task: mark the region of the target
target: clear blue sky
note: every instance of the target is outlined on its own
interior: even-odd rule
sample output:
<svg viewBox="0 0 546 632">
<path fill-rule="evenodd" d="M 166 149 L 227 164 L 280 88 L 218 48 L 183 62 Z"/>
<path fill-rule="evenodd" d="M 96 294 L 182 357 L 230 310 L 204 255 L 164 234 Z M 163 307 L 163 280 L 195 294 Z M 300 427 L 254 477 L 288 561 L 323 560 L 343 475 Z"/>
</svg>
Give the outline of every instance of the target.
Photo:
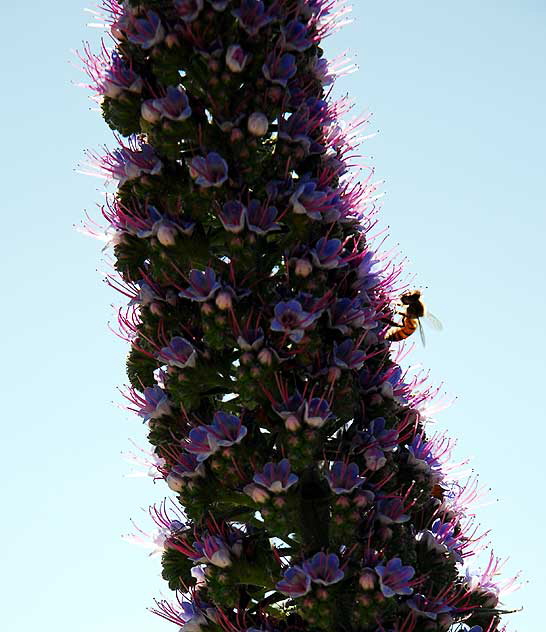
<svg viewBox="0 0 546 632">
<path fill-rule="evenodd" d="M 360 110 L 371 109 L 380 135 L 368 143 L 380 176 L 386 178 L 383 221 L 408 258 L 432 309 L 445 324 L 442 334 L 430 333 L 426 350 L 418 349 L 411 360 L 431 368 L 434 382 L 444 381 L 458 402 L 439 416 L 439 425 L 459 439 L 458 456 L 468 456 L 497 501 L 479 512 L 499 555 L 511 557 L 507 572 L 522 571 L 529 584 L 509 599 L 509 606 L 525 605 L 524 613 L 512 616 L 511 632 L 542 630 L 546 559 L 544 539 L 545 423 L 544 385 L 546 322 L 545 269 L 546 23 L 544 0 L 376 1 L 357 0 L 353 25 L 324 43 L 329 56 L 350 47 L 361 71 L 339 82 L 338 92 L 349 92 Z M 124 380 L 125 345 L 106 330 L 115 294 L 102 284 L 97 272 L 101 245 L 72 231 L 86 208 L 93 213 L 101 182 L 73 172 L 85 149 L 111 142 L 111 134 L 97 113 L 90 112 L 86 92 L 70 85 L 82 78 L 70 64 L 71 52 L 85 38 L 97 43 L 99 33 L 85 29 L 87 19 L 78 0 L 10 2 L 3 9 L 4 34 L 1 41 L 3 88 L 0 108 L 3 142 L 1 177 L 3 198 L 2 265 L 5 275 L 1 314 L 4 448 L 3 452 L 1 614 L 3 629 L 15 632 L 162 632 L 173 628 L 144 611 L 162 588 L 158 560 L 119 538 L 130 529 L 130 516 L 147 525 L 140 508 L 161 497 L 164 489 L 147 479 L 123 478 L 130 467 L 119 457 L 131 437 L 143 443 L 144 431 L 139 421 L 111 404 Z"/>
</svg>

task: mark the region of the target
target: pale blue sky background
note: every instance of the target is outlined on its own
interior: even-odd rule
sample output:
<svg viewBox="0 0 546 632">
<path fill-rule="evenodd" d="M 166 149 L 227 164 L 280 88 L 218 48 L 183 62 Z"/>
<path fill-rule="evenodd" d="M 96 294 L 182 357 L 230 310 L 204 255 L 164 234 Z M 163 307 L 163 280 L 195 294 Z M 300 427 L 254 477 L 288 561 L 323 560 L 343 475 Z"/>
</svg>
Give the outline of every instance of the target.
<svg viewBox="0 0 546 632">
<path fill-rule="evenodd" d="M 459 401 L 439 417 L 439 426 L 459 438 L 458 456 L 468 456 L 497 501 L 479 512 L 499 555 L 511 557 L 507 572 L 522 571 L 529 584 L 507 601 L 510 606 L 526 605 L 523 614 L 512 615 L 510 631 L 537 632 L 542 629 L 546 562 L 544 538 L 545 431 L 544 390 L 546 307 L 544 280 L 546 101 L 546 6 L 542 0 L 357 1 L 354 24 L 324 43 L 330 57 L 348 46 L 362 69 L 339 83 L 338 92 L 349 92 L 361 110 L 371 109 L 381 134 L 368 144 L 380 176 L 387 180 L 382 219 L 407 256 L 432 309 L 444 323 L 444 333 L 429 335 L 427 348 L 414 354 Z M 159 632 L 175 628 L 145 612 L 164 585 L 158 577 L 159 561 L 120 539 L 148 503 L 162 496 L 162 489 L 147 479 L 123 478 L 130 467 L 119 457 L 131 437 L 142 442 L 144 434 L 141 422 L 110 404 L 124 380 L 125 345 L 106 330 L 116 295 L 102 284 L 97 272 L 101 245 L 72 231 L 86 208 L 93 211 L 101 182 L 73 173 L 85 150 L 111 141 L 110 132 L 97 114 L 90 112 L 86 92 L 70 85 L 81 77 L 70 65 L 71 52 L 85 37 L 97 43 L 99 33 L 85 29 L 86 17 L 78 0 L 31 0 L 2 7 L 4 31 L 0 44 L 3 84 L 0 112 L 3 146 L 0 175 L 3 202 L 2 265 L 5 274 L 1 317 L 4 426 L 0 600 L 2 628 L 11 632 Z"/>
</svg>

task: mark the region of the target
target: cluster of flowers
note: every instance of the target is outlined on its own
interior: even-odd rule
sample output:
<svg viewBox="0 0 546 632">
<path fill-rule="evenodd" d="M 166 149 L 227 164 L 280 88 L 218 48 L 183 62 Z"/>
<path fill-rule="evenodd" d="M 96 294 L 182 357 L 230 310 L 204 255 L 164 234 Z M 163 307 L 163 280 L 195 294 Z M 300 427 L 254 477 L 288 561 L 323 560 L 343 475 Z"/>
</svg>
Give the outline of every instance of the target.
<svg viewBox="0 0 546 632">
<path fill-rule="evenodd" d="M 176 602 L 158 601 L 153 611 L 187 631 L 261 632 L 350 629 L 372 632 L 450 631 L 493 632 L 500 629 L 499 597 L 510 585 L 499 580 L 500 562 L 493 556 L 486 571 L 472 574 L 465 565 L 482 543 L 467 505 L 479 493 L 472 480 L 460 486 L 449 478 L 450 443 L 444 435 L 427 436 L 425 407 L 434 392 L 402 371 L 386 336 L 403 286 L 400 267 L 372 248 L 377 195 L 372 172 L 364 166 L 351 174 L 362 119 L 343 126 L 348 101 L 331 102 L 324 91 L 343 64 L 327 63 L 318 43 L 346 20 L 347 8 L 337 0 L 103 0 L 102 17 L 116 44 L 112 52 L 104 45 L 97 56 L 87 47 L 80 56 L 106 120 L 120 135 L 114 151 L 89 152 L 87 172 L 118 182 L 103 211 L 119 274 L 107 282 L 129 300 L 119 314 L 120 335 L 131 344 L 128 365 L 130 407 L 148 424 L 154 476 L 164 479 L 177 498 L 171 511 L 165 504 L 151 512 L 159 531 L 151 537 L 162 553 L 163 575 L 177 593 Z"/>
</svg>

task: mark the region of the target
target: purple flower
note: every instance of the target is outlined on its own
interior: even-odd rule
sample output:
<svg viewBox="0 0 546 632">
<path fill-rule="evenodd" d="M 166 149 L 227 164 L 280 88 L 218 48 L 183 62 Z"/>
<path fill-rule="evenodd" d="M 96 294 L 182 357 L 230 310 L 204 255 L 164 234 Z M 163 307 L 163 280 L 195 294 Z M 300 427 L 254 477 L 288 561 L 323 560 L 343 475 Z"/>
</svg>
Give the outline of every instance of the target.
<svg viewBox="0 0 546 632">
<path fill-rule="evenodd" d="M 299 416 L 304 408 L 304 400 L 297 389 L 292 396 L 288 397 L 284 396 L 281 404 L 274 407 L 275 411 L 281 418 L 285 420 L 292 415 Z"/>
<path fill-rule="evenodd" d="M 207 625 L 207 619 L 203 614 L 201 609 L 191 602 L 182 602 L 180 611 L 177 615 L 180 620 L 184 621 L 182 628 L 183 628 L 184 632 L 200 632 L 202 626 Z"/>
<path fill-rule="evenodd" d="M 255 36 L 260 29 L 272 21 L 272 17 L 269 16 L 265 10 L 264 3 L 260 0 L 242 0 L 240 8 L 232 11 L 232 15 L 237 18 L 239 25 L 251 36 Z"/>
<path fill-rule="evenodd" d="M 340 255 L 343 250 L 343 243 L 338 239 L 329 239 L 322 237 L 316 244 L 314 249 L 310 251 L 315 266 L 322 269 L 332 269 L 346 266 L 346 264 L 341 261 Z"/>
<path fill-rule="evenodd" d="M 203 0 L 175 0 L 174 4 L 177 11 L 178 15 L 184 22 L 189 23 L 193 21 L 197 18 L 199 13 L 203 8 Z"/>
<path fill-rule="evenodd" d="M 359 476 L 359 466 L 355 463 L 348 464 L 342 461 L 335 461 L 330 469 L 326 474 L 326 478 L 331 490 L 337 495 L 350 493 L 365 482 L 365 478 Z"/>
<path fill-rule="evenodd" d="M 415 573 L 415 569 L 411 566 L 403 566 L 400 558 L 393 558 L 384 565 L 380 564 L 375 567 L 375 571 L 379 577 L 381 591 L 386 598 L 391 597 L 396 594 L 401 595 L 412 595 L 413 589 L 409 584 Z"/>
<path fill-rule="evenodd" d="M 430 475 L 434 483 L 439 482 L 443 477 L 442 467 L 443 463 L 437 454 L 439 452 L 445 459 L 449 456 L 451 448 L 450 442 L 444 437 L 434 437 L 427 442 L 423 434 L 417 434 L 412 441 L 410 445 L 406 446 L 409 453 L 408 458 L 408 462 L 416 471 L 426 473 Z"/>
<path fill-rule="evenodd" d="M 427 598 L 421 594 L 416 594 L 406 601 L 407 606 L 408 606 L 418 614 L 422 615 L 436 622 L 438 615 L 451 612 L 454 608 L 441 601 L 435 601 Z"/>
<path fill-rule="evenodd" d="M 378 325 L 375 319 L 375 311 L 371 308 L 362 308 L 362 302 L 358 299 L 341 298 L 337 300 L 333 307 L 329 311 L 330 319 L 330 326 L 335 329 L 346 335 L 350 334 L 351 330 L 366 329 L 366 330 L 373 329 Z"/>
<path fill-rule="evenodd" d="M 335 554 L 327 554 L 323 552 L 316 553 L 310 560 L 304 561 L 302 565 L 303 570 L 307 573 L 313 582 L 323 585 L 331 585 L 340 581 L 344 577 L 344 573 L 339 567 L 339 557 Z"/>
<path fill-rule="evenodd" d="M 292 20 L 280 28 L 284 39 L 284 47 L 288 50 L 302 52 L 306 50 L 312 45 L 312 41 L 307 38 L 307 26 L 297 20 Z"/>
<path fill-rule="evenodd" d="M 143 80 L 119 55 L 116 51 L 110 52 L 103 46 L 99 55 L 92 54 L 87 44 L 83 51 L 83 55 L 78 54 L 84 65 L 84 69 L 93 83 L 89 86 L 97 95 L 115 99 L 125 92 L 141 94 L 143 86 Z"/>
<path fill-rule="evenodd" d="M 179 336 L 177 336 L 172 339 L 167 347 L 163 347 L 158 355 L 158 359 L 168 365 L 174 367 L 178 367 L 182 369 L 187 368 L 193 368 L 195 365 L 197 357 L 197 353 L 194 347 L 185 339 Z"/>
<path fill-rule="evenodd" d="M 401 498 L 392 498 L 390 499 L 383 499 L 377 502 L 377 520 L 384 525 L 401 524 L 407 522 L 410 518 L 409 514 L 404 514 L 405 508 Z"/>
<path fill-rule="evenodd" d="M 184 447 L 190 454 L 195 455 L 198 462 L 200 463 L 206 460 L 210 456 L 216 452 L 219 446 L 216 442 L 210 440 L 210 435 L 205 426 L 199 426 L 191 430 L 189 434 L 189 440 Z"/>
<path fill-rule="evenodd" d="M 160 297 L 156 292 L 152 286 L 147 283 L 142 279 L 137 281 L 135 285 L 138 287 L 138 292 L 135 297 L 130 300 L 129 305 L 134 305 L 147 306 L 151 304 L 156 300 L 160 299 Z"/>
<path fill-rule="evenodd" d="M 280 230 L 280 225 L 275 222 L 278 212 L 276 207 L 263 205 L 259 200 L 252 199 L 246 212 L 248 229 L 253 232 L 259 235 L 264 235 L 270 232 Z"/>
<path fill-rule="evenodd" d="M 132 14 L 126 14 L 119 24 L 125 32 L 128 40 L 132 43 L 139 46 L 146 51 L 162 41 L 165 35 L 165 31 L 161 23 L 159 15 L 154 10 L 147 10 L 144 17 L 137 18 Z"/>
<path fill-rule="evenodd" d="M 178 295 L 182 298 L 186 298 L 198 302 L 205 302 L 213 297 L 222 285 L 216 279 L 216 274 L 212 268 L 207 267 L 204 271 L 192 269 L 189 274 L 190 287 L 185 290 L 181 290 Z"/>
<path fill-rule="evenodd" d="M 309 181 L 300 184 L 290 198 L 290 203 L 293 209 L 296 214 L 305 214 L 312 219 L 320 221 L 324 218 L 329 217 L 331 213 L 336 213 L 333 199 L 329 193 L 325 191 L 317 190 L 317 184 L 313 181 Z M 338 218 L 334 218 L 333 221 Z"/>
<path fill-rule="evenodd" d="M 226 64 L 230 71 L 234 73 L 239 73 L 243 71 L 250 57 L 250 55 L 245 52 L 241 46 L 237 44 L 234 44 L 229 46 L 226 52 Z"/>
<path fill-rule="evenodd" d="M 340 344 L 334 343 L 334 350 L 333 355 L 334 363 L 338 368 L 357 370 L 363 366 L 366 356 L 366 352 L 358 350 L 355 345 L 354 341 L 350 339 L 346 339 Z"/>
<path fill-rule="evenodd" d="M 196 184 L 204 188 L 215 187 L 220 187 L 228 178 L 228 166 L 226 161 L 216 152 L 210 152 L 206 157 L 198 156 L 193 158 L 189 166 L 190 176 L 195 180 Z"/>
<path fill-rule="evenodd" d="M 312 398 L 309 402 L 305 402 L 304 413 L 303 417 L 306 424 L 314 428 L 320 428 L 329 420 L 333 417 L 328 402 L 322 398 Z"/>
<path fill-rule="evenodd" d="M 183 478 L 195 478 L 203 475 L 204 472 L 203 465 L 195 455 L 190 453 L 183 453 L 178 456 L 177 463 L 172 469 L 171 472 L 176 472 L 176 474 Z"/>
<path fill-rule="evenodd" d="M 194 545 L 195 550 L 201 552 L 205 560 L 218 567 L 225 568 L 231 565 L 231 561 L 230 550 L 224 541 L 220 538 L 216 536 L 207 536 L 200 542 L 196 542 Z"/>
<path fill-rule="evenodd" d="M 237 444 L 247 435 L 247 429 L 238 417 L 218 410 L 214 415 L 212 424 L 204 426 L 209 435 L 209 443 L 214 446 L 227 447 Z"/>
<path fill-rule="evenodd" d="M 209 2 L 215 11 L 223 11 L 227 7 L 230 2 L 230 0 L 209 0 Z"/>
<path fill-rule="evenodd" d="M 287 53 L 280 55 L 272 51 L 268 56 L 265 63 L 262 67 L 262 71 L 266 79 L 273 83 L 286 88 L 289 79 L 290 79 L 297 73 L 296 60 L 294 55 Z"/>
<path fill-rule="evenodd" d="M 373 260 L 374 254 L 373 252 L 369 251 L 363 255 L 361 260 L 357 269 L 357 280 L 354 285 L 355 289 L 358 289 L 363 292 L 374 287 L 379 283 L 380 279 L 377 273 L 373 272 L 372 271 L 373 266 L 379 262 L 379 260 Z"/>
<path fill-rule="evenodd" d="M 386 421 L 383 417 L 379 417 L 372 420 L 369 425 L 369 434 L 373 439 L 381 448 L 384 452 L 392 452 L 398 445 L 399 434 L 396 428 L 388 429 L 386 427 Z"/>
<path fill-rule="evenodd" d="M 223 205 L 222 209 L 218 214 L 219 218 L 223 225 L 224 229 L 235 234 L 239 233 L 244 229 L 246 210 L 245 206 L 241 202 L 232 200 L 227 202 Z"/>
<path fill-rule="evenodd" d="M 120 186 L 145 174 L 156 175 L 160 173 L 162 169 L 162 163 L 156 155 L 152 146 L 141 142 L 132 137 L 129 142 L 129 146 L 121 146 L 108 153 L 103 156 L 97 156 L 92 153 L 88 153 L 92 164 L 94 163 L 99 173 L 113 179 L 118 180 Z M 98 175 L 93 172 L 87 172 L 91 175 Z"/>
<path fill-rule="evenodd" d="M 283 573 L 284 579 L 278 582 L 275 587 L 278 590 L 284 594 L 294 598 L 303 596 L 309 592 L 311 588 L 311 579 L 309 575 L 298 566 L 294 566 L 289 568 Z"/>
<path fill-rule="evenodd" d="M 145 387 L 144 392 L 145 403 L 138 412 L 138 415 L 142 417 L 145 422 L 151 419 L 157 419 L 164 415 L 169 415 L 171 412 L 170 402 L 166 393 L 158 385 L 153 387 Z"/>
<path fill-rule="evenodd" d="M 297 475 L 291 473 L 291 469 L 289 460 L 285 458 L 277 464 L 270 462 L 265 465 L 261 473 L 256 473 L 253 478 L 254 483 L 261 485 L 274 494 L 285 492 L 299 480 Z"/>
<path fill-rule="evenodd" d="M 436 518 L 433 523 L 430 530 L 423 530 L 417 533 L 416 540 L 424 543 L 428 549 L 441 554 L 449 553 L 454 556 L 455 561 L 461 563 L 463 560 L 461 549 L 464 543 L 461 540 L 461 534 L 455 535 L 456 522 L 442 522 L 441 518 Z"/>
<path fill-rule="evenodd" d="M 305 329 L 311 325 L 320 315 L 319 313 L 311 313 L 304 311 L 300 302 L 296 300 L 291 300 L 286 302 L 280 302 L 275 305 L 274 312 L 275 316 L 271 321 L 271 329 L 274 331 L 287 333 L 292 341 L 297 343 L 301 341 L 304 335 Z"/>
<path fill-rule="evenodd" d="M 183 121 L 190 117 L 192 113 L 186 92 L 182 86 L 169 86 L 165 97 L 147 100 L 142 104 L 141 113 L 142 117 L 147 121 L 154 124 L 163 118 L 173 121 Z"/>
</svg>

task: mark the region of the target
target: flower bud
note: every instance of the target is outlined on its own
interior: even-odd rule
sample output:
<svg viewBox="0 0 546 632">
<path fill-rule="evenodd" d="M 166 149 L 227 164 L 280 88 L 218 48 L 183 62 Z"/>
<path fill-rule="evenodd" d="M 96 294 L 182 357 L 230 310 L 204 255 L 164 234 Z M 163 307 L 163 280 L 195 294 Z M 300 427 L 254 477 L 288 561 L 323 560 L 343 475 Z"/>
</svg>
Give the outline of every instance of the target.
<svg viewBox="0 0 546 632">
<path fill-rule="evenodd" d="M 306 259 L 297 259 L 295 266 L 295 274 L 300 277 L 305 278 L 309 276 L 312 271 L 313 267 L 310 261 Z"/>
<path fill-rule="evenodd" d="M 169 49 L 179 45 L 179 41 L 177 35 L 173 33 L 169 33 L 165 38 L 165 43 Z"/>
<path fill-rule="evenodd" d="M 243 365 L 247 365 L 253 362 L 254 358 L 253 354 L 249 353 L 250 352 L 246 352 L 241 355 L 240 359 L 240 363 Z"/>
<path fill-rule="evenodd" d="M 226 64 L 230 71 L 234 73 L 240 73 L 245 67 L 248 60 L 248 57 L 240 45 L 236 44 L 229 46 L 226 53 Z"/>
<path fill-rule="evenodd" d="M 319 588 L 316 592 L 316 595 L 318 599 L 324 601 L 328 599 L 328 592 L 327 590 L 323 588 Z"/>
<path fill-rule="evenodd" d="M 244 493 L 250 496 L 254 502 L 262 504 L 266 502 L 269 498 L 269 493 L 264 489 L 254 484 L 248 484 L 243 489 Z"/>
<path fill-rule="evenodd" d="M 141 108 L 141 117 L 146 121 L 152 124 L 157 123 L 161 117 L 159 113 L 153 106 L 153 99 L 143 101 Z"/>
<path fill-rule="evenodd" d="M 181 492 L 185 485 L 184 479 L 178 473 L 174 472 L 170 472 L 167 476 L 166 481 L 169 488 L 173 491 L 177 492 Z"/>
<path fill-rule="evenodd" d="M 253 366 L 250 371 L 251 376 L 256 378 L 260 376 L 261 372 L 261 371 L 260 367 L 256 366 Z"/>
<path fill-rule="evenodd" d="M 260 351 L 258 355 L 258 359 L 261 364 L 265 366 L 271 366 L 271 365 L 273 361 L 273 355 L 270 349 L 265 348 Z"/>
<path fill-rule="evenodd" d="M 328 382 L 332 383 L 338 380 L 341 376 L 341 371 L 342 370 L 337 367 L 330 367 L 329 371 L 328 372 Z"/>
<path fill-rule="evenodd" d="M 232 308 L 232 294 L 227 290 L 222 290 L 217 294 L 215 302 L 217 307 L 221 310 L 226 310 Z"/>
<path fill-rule="evenodd" d="M 241 141 L 244 137 L 244 135 L 241 129 L 237 128 L 233 128 L 231 132 L 230 139 L 232 143 L 236 143 Z"/>
<path fill-rule="evenodd" d="M 168 247 L 170 246 L 174 246 L 176 242 L 176 238 L 177 230 L 173 225 L 165 224 L 161 224 L 157 230 L 157 238 L 161 245 Z"/>
<path fill-rule="evenodd" d="M 150 312 L 154 315 L 158 317 L 162 316 L 163 312 L 162 306 L 158 303 L 154 302 L 150 304 Z"/>
<path fill-rule="evenodd" d="M 376 573 L 370 568 L 365 568 L 361 574 L 359 580 L 359 584 L 363 591 L 368 591 L 373 590 L 375 586 L 376 577 Z"/>
<path fill-rule="evenodd" d="M 261 112 L 254 112 L 249 116 L 247 124 L 247 129 L 253 136 L 260 137 L 264 136 L 268 132 L 269 122 L 267 116 Z"/>
<path fill-rule="evenodd" d="M 296 432 L 301 426 L 301 424 L 298 418 L 294 415 L 290 415 L 285 421 L 285 428 L 291 432 Z"/>
<path fill-rule="evenodd" d="M 205 315 L 209 316 L 214 313 L 214 309 L 212 305 L 209 303 L 207 303 L 206 302 L 201 304 L 201 311 L 203 315 Z"/>
</svg>

